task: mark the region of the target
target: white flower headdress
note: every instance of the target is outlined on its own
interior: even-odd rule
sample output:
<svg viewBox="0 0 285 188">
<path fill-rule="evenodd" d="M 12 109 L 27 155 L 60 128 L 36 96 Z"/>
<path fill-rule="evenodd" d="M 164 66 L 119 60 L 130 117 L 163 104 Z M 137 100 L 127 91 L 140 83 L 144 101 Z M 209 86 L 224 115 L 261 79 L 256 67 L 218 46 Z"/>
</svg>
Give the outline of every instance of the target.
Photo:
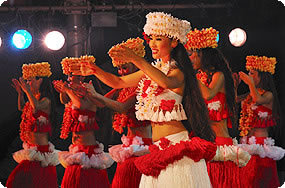
<svg viewBox="0 0 285 188">
<path fill-rule="evenodd" d="M 162 12 L 152 12 L 146 15 L 147 20 L 144 28 L 144 33 L 147 35 L 160 35 L 179 40 L 182 44 L 185 44 L 187 40 L 186 34 L 190 31 L 191 27 L 189 22 L 185 20 L 181 20 L 170 15 Z"/>
</svg>

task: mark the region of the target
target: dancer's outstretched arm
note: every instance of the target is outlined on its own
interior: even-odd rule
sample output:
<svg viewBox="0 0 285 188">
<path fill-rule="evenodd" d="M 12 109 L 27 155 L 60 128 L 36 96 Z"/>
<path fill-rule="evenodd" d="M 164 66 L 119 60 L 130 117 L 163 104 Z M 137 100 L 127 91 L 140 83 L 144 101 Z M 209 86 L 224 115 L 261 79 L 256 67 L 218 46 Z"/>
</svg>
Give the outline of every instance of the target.
<svg viewBox="0 0 285 188">
<path fill-rule="evenodd" d="M 132 63 L 147 75 L 155 82 L 160 86 L 164 88 L 173 89 L 177 88 L 182 87 L 182 86 L 184 82 L 184 76 L 182 72 L 178 68 L 174 69 L 167 75 L 166 75 L 161 71 L 153 66 L 149 63 L 143 58 L 135 54 L 133 51 L 126 47 L 122 46 L 120 49 L 116 49 L 109 51 L 109 54 L 116 60 L 124 60 Z M 169 59 L 170 61 L 170 57 L 169 55 Z M 168 62 L 163 62 L 166 63 Z"/>
<path fill-rule="evenodd" d="M 224 86 L 225 80 L 224 76 L 222 72 L 217 72 L 215 73 L 214 74 L 212 80 L 208 87 L 205 85 L 199 80 L 198 79 L 199 86 L 201 90 L 202 95 L 204 99 L 209 100 L 213 98 L 219 91 L 221 91 Z"/>
<path fill-rule="evenodd" d="M 96 91 L 93 86 L 94 85 L 89 84 L 85 84 L 86 89 L 87 87 L 88 92 L 92 94 L 93 97 L 103 104 L 103 105 L 108 107 L 117 112 L 122 113 L 127 111 L 128 110 L 135 104 L 136 100 L 136 96 L 135 92 L 132 94 L 125 100 L 121 102 L 116 101 L 106 97 L 96 92 Z"/>
</svg>

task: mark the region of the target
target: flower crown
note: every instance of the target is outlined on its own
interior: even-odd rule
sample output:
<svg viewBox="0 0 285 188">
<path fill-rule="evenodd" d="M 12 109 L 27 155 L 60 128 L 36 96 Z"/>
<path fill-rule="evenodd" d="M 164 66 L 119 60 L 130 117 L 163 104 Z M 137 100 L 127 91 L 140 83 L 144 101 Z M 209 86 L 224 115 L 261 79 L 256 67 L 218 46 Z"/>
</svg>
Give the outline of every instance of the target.
<svg viewBox="0 0 285 188">
<path fill-rule="evenodd" d="M 185 20 L 181 20 L 170 15 L 162 12 L 152 12 L 146 15 L 147 20 L 144 28 L 144 33 L 147 35 L 160 35 L 179 40 L 181 43 L 185 44 L 187 40 L 186 34 L 190 31 L 191 27 L 189 22 Z"/>
<path fill-rule="evenodd" d="M 258 70 L 262 72 L 268 72 L 272 74 L 272 76 L 275 72 L 275 65 L 277 62 L 275 57 L 269 57 L 269 58 L 265 56 L 257 57 L 259 56 L 247 56 L 246 59 L 246 68 L 248 71 L 254 69 L 254 70 Z"/>
<path fill-rule="evenodd" d="M 82 56 L 79 58 L 70 57 L 72 58 L 65 57 L 67 58 L 62 59 L 61 63 L 63 72 L 63 74 L 70 75 L 72 73 L 71 68 L 72 65 L 80 64 L 82 62 L 89 62 L 94 63 L 96 59 L 94 56 L 90 56 L 84 55 L 86 56 Z"/>
<path fill-rule="evenodd" d="M 23 78 L 27 80 L 28 79 L 34 77 L 50 77 L 52 73 L 51 74 L 50 65 L 48 62 L 41 62 L 43 63 L 27 64 L 23 64 L 22 66 L 22 70 Z"/>
<path fill-rule="evenodd" d="M 123 42 L 112 47 L 110 49 L 108 53 L 108 55 L 110 51 L 121 47 L 122 46 L 124 46 L 130 48 L 133 52 L 139 56 L 144 57 L 145 55 L 145 47 L 144 44 L 143 46 L 144 40 L 138 37 L 136 38 L 131 38 L 126 41 L 127 42 Z M 122 61 L 115 61 L 112 56 L 112 62 L 114 67 L 117 67 L 123 64 L 129 63 L 130 62 Z"/>
<path fill-rule="evenodd" d="M 206 48 L 208 47 L 215 48 L 218 46 L 217 41 L 217 37 L 219 32 L 211 27 L 209 28 L 204 29 L 200 30 L 197 30 L 196 28 L 192 31 L 190 31 L 187 35 L 188 42 L 185 44 L 185 48 L 189 50 L 192 50 Z"/>
</svg>

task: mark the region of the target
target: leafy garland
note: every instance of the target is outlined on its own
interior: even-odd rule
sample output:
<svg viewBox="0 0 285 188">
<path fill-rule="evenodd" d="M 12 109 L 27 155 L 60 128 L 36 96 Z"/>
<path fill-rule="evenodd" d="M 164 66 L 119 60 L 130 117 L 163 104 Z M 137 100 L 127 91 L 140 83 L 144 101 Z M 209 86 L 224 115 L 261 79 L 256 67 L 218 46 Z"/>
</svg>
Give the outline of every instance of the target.
<svg viewBox="0 0 285 188">
<path fill-rule="evenodd" d="M 240 114 L 239 124 L 240 136 L 246 136 L 252 128 L 251 126 L 253 121 L 254 115 L 253 116 L 253 111 L 252 106 L 256 103 L 252 100 L 252 96 L 249 94 L 243 102 L 242 100 L 242 108 Z M 263 95 L 265 92 L 265 90 L 261 89 L 257 89 L 258 93 L 261 95 Z"/>
</svg>

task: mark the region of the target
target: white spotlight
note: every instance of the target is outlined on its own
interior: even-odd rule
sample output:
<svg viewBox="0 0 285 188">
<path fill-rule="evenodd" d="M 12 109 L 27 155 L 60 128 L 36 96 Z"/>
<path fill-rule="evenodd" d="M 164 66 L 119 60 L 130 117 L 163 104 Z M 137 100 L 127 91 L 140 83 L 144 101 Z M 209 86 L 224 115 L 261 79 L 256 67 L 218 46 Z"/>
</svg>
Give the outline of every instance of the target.
<svg viewBox="0 0 285 188">
<path fill-rule="evenodd" d="M 245 44 L 247 38 L 246 33 L 243 29 L 239 28 L 236 28 L 232 30 L 229 35 L 229 39 L 232 45 L 236 47 L 240 47 L 240 46 L 244 45 L 244 42 Z"/>
<path fill-rule="evenodd" d="M 2 45 L 2 38 L 0 36 L 0 48 Z"/>
<path fill-rule="evenodd" d="M 65 38 L 62 33 L 61 33 L 57 31 L 51 31 L 53 32 L 49 32 L 46 36 L 44 42 L 49 49 L 54 50 L 58 50 L 62 48 L 65 42 Z"/>
</svg>

